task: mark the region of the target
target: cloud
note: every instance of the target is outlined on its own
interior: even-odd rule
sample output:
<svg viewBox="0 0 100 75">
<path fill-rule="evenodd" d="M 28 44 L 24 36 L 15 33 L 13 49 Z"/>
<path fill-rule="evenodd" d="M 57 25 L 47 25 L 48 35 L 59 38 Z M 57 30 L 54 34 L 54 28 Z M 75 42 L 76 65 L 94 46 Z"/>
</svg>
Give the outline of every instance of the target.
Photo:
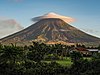
<svg viewBox="0 0 100 75">
<path fill-rule="evenodd" d="M 10 20 L 3 20 L 1 21 L 0 19 L 0 38 L 2 38 L 9 35 L 19 31 L 23 29 L 20 25 L 21 24 L 19 24 L 14 20 L 12 19 L 8 19 Z"/>
<path fill-rule="evenodd" d="M 100 33 L 98 30 L 90 29 L 85 29 L 81 28 L 86 32 L 93 33 Z"/>
<path fill-rule="evenodd" d="M 6 20 L 10 18 L 0 16 L 0 21 Z"/>
<path fill-rule="evenodd" d="M 70 17 L 59 15 L 55 13 L 52 12 L 41 16 L 40 16 L 33 18 L 32 17 L 32 21 L 37 21 L 48 18 L 58 18 L 63 20 L 68 23 L 74 22 L 76 20 Z"/>
<path fill-rule="evenodd" d="M 85 28 L 81 28 L 83 31 L 87 33 L 100 38 L 100 30 L 90 29 Z"/>
</svg>

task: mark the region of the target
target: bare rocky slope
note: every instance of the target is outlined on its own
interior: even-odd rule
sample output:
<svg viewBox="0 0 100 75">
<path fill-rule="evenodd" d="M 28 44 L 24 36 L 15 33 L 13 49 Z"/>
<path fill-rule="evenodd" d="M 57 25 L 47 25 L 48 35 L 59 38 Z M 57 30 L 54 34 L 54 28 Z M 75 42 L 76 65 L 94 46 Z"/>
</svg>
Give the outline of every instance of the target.
<svg viewBox="0 0 100 75">
<path fill-rule="evenodd" d="M 1 39 L 0 40 L 1 43 L 11 43 L 26 42 L 35 41 L 42 42 L 50 44 L 59 42 L 62 43 L 85 43 L 85 42 L 89 43 L 93 42 L 94 43 L 98 43 L 100 42 L 100 38 L 98 38 L 96 37 L 83 32 L 83 31 L 80 30 L 70 25 L 62 20 L 58 18 L 50 18 L 46 19 L 43 19 L 39 21 L 25 29 L 21 31 L 6 37 Z"/>
</svg>

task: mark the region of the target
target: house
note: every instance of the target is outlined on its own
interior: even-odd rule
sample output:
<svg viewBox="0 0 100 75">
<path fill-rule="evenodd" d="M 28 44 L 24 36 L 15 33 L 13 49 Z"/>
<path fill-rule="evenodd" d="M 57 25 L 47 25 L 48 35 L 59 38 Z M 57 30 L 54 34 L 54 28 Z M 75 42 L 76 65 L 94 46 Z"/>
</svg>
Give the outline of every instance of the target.
<svg viewBox="0 0 100 75">
<path fill-rule="evenodd" d="M 93 54 L 96 53 L 100 53 L 100 51 L 97 49 L 86 49 Z"/>
<path fill-rule="evenodd" d="M 84 55 L 85 56 L 87 56 L 91 54 L 92 53 L 85 48 L 81 47 L 77 47 L 73 50 L 76 51 L 78 51 Z"/>
<path fill-rule="evenodd" d="M 95 53 L 100 53 L 100 50 L 96 49 L 87 49 L 82 47 L 78 47 L 74 49 L 76 50 L 74 51 L 78 51 L 84 55 L 87 56 L 93 55 Z"/>
</svg>

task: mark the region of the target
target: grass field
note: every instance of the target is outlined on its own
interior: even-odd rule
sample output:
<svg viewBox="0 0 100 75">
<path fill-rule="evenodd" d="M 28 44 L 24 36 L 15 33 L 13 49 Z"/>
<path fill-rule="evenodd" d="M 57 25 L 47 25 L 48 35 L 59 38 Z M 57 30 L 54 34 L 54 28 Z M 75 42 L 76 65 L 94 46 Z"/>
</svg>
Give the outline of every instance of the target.
<svg viewBox="0 0 100 75">
<path fill-rule="evenodd" d="M 70 58 L 65 58 L 62 60 L 52 60 L 58 63 L 63 66 L 70 66 L 72 63 Z M 50 63 L 52 61 L 42 61 L 45 62 Z"/>
<path fill-rule="evenodd" d="M 64 60 L 52 60 L 58 63 L 63 66 L 72 66 L 70 65 L 74 62 L 71 62 L 71 58 L 67 57 L 67 58 L 62 59 Z M 84 57 L 84 59 L 91 60 L 91 57 Z M 42 61 L 45 62 L 50 63 L 52 61 Z"/>
</svg>

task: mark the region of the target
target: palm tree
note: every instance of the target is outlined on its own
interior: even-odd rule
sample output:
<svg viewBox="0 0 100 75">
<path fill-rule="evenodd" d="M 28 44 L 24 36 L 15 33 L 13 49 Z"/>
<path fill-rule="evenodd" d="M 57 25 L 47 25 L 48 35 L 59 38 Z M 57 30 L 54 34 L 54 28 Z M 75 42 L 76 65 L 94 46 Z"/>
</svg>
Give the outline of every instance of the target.
<svg viewBox="0 0 100 75">
<path fill-rule="evenodd" d="M 12 64 L 16 63 L 16 62 L 21 60 L 23 56 L 24 52 L 22 48 L 21 47 L 9 46 L 3 46 L 3 47 L 0 51 L 0 60 L 2 64 L 3 62 L 10 63 L 14 63 Z"/>
</svg>

